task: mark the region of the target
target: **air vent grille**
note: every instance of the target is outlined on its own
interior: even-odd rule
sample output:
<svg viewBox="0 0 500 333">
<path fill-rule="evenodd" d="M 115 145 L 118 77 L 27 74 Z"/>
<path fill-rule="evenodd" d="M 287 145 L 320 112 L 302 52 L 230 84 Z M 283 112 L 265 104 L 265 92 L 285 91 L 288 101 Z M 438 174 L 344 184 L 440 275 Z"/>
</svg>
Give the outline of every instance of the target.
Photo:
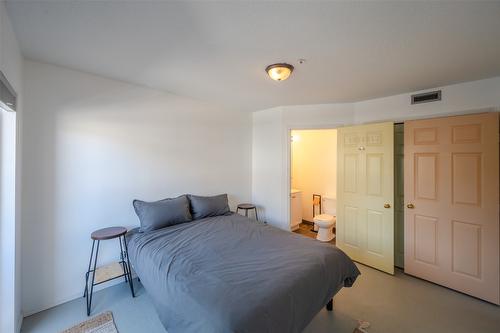
<svg viewBox="0 0 500 333">
<path fill-rule="evenodd" d="M 411 98 L 411 104 L 418 104 L 432 102 L 441 100 L 441 90 L 437 90 L 437 91 L 428 92 L 419 94 L 412 95 Z"/>
</svg>

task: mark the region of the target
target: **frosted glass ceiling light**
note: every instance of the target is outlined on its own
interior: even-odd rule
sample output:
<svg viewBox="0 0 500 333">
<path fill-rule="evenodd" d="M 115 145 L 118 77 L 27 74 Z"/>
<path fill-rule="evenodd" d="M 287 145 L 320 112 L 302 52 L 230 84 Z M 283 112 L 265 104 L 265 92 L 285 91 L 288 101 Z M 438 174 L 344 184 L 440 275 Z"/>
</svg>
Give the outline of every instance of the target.
<svg viewBox="0 0 500 333">
<path fill-rule="evenodd" d="M 278 64 L 273 64 L 266 67 L 266 71 L 272 80 L 281 81 L 288 79 L 292 72 L 294 68 L 292 65 L 284 63 L 276 63 Z"/>
</svg>

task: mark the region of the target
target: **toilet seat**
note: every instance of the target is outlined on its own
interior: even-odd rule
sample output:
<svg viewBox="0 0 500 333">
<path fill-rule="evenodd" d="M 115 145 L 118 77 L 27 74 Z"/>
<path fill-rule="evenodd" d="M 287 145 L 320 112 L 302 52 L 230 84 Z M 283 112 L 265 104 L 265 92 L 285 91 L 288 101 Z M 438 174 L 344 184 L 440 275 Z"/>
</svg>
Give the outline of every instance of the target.
<svg viewBox="0 0 500 333">
<path fill-rule="evenodd" d="M 322 215 L 317 215 L 313 218 L 314 222 L 318 224 L 318 226 L 322 226 L 326 227 L 330 224 L 335 224 L 335 217 L 331 215 L 327 214 L 320 214 Z"/>
</svg>

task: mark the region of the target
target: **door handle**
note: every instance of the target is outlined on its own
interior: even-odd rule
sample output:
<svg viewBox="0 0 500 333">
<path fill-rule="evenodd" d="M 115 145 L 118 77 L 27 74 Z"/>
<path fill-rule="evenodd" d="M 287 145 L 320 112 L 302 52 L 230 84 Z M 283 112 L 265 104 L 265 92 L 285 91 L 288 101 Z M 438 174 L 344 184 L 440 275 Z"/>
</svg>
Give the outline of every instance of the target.
<svg viewBox="0 0 500 333">
<path fill-rule="evenodd" d="M 386 203 L 384 204 L 384 208 L 388 209 L 392 206 L 390 204 Z"/>
<path fill-rule="evenodd" d="M 408 203 L 407 206 L 407 208 L 412 209 L 416 208 L 415 207 L 412 203 Z"/>
</svg>

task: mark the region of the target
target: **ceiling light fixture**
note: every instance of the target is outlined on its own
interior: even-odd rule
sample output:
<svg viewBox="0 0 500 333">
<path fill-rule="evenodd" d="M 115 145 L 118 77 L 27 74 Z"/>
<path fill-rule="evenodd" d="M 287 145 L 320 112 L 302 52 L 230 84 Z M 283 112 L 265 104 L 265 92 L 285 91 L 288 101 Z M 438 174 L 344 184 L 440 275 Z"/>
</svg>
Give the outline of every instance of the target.
<svg viewBox="0 0 500 333">
<path fill-rule="evenodd" d="M 266 71 L 271 79 L 278 81 L 282 81 L 288 79 L 288 78 L 291 74 L 294 68 L 292 65 L 285 63 L 276 63 L 278 64 L 273 64 L 266 67 Z"/>
</svg>

